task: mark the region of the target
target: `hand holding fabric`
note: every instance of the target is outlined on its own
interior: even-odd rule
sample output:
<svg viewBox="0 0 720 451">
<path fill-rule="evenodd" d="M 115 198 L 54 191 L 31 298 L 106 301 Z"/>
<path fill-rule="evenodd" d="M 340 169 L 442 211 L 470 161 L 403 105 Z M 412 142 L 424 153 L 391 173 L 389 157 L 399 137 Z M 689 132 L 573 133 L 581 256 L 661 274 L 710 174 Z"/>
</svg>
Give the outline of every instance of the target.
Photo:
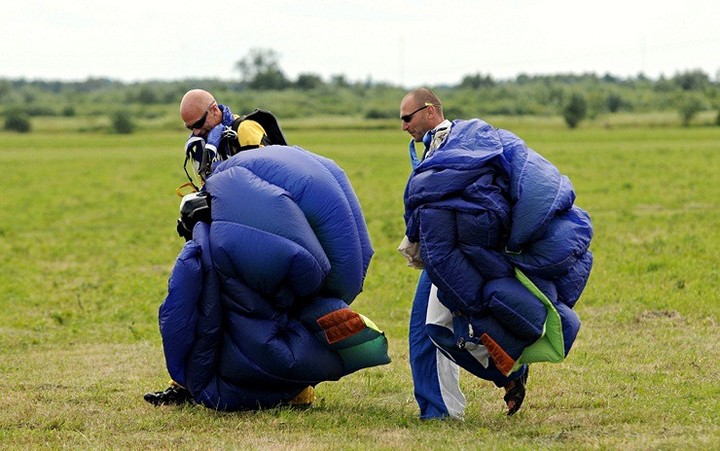
<svg viewBox="0 0 720 451">
<path fill-rule="evenodd" d="M 407 259 L 407 266 L 417 269 L 423 269 L 424 267 L 422 259 L 420 252 L 420 248 L 419 243 L 414 243 L 409 240 L 407 236 L 405 236 L 399 246 L 397 250 Z"/>
</svg>

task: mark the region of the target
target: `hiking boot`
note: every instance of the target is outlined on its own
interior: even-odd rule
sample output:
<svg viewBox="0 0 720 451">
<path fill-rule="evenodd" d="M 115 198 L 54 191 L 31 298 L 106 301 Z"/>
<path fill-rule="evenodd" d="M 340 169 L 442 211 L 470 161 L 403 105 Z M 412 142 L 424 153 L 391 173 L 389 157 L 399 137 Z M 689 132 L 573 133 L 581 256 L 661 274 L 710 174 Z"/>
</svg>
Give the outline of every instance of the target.
<svg viewBox="0 0 720 451">
<path fill-rule="evenodd" d="M 145 393 L 144 397 L 145 401 L 156 406 L 169 405 L 179 405 L 191 402 L 192 398 L 188 390 L 178 385 L 172 385 L 163 391 Z"/>
</svg>

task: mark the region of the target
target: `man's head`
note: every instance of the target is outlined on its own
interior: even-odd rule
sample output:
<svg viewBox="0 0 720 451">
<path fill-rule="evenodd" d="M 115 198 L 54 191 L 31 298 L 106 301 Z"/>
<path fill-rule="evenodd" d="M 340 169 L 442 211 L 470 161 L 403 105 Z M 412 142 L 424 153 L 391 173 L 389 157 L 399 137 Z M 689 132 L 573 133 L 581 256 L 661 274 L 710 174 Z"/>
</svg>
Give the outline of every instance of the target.
<svg viewBox="0 0 720 451">
<path fill-rule="evenodd" d="M 418 88 L 411 91 L 402 99 L 400 107 L 400 116 L 402 123 L 402 129 L 411 135 L 415 141 L 421 141 L 426 132 L 434 128 L 444 120 L 443 112 L 440 100 L 432 91 L 426 88 Z"/>
<path fill-rule="evenodd" d="M 208 134 L 210 130 L 221 122 L 222 118 L 222 114 L 212 94 L 204 90 L 198 89 L 189 90 L 183 97 L 180 106 L 180 115 L 186 126 L 194 135 L 204 137 Z"/>
</svg>

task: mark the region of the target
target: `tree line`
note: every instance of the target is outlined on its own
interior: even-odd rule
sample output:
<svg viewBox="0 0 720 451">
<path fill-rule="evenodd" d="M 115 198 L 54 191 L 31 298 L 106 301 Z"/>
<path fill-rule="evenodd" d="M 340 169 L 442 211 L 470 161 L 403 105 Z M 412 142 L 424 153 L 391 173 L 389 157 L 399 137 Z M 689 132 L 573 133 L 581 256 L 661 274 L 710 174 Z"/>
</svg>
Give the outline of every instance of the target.
<svg viewBox="0 0 720 451">
<path fill-rule="evenodd" d="M 301 73 L 294 79 L 287 77 L 281 67 L 277 53 L 270 49 L 253 49 L 235 64 L 239 76 L 237 80 L 195 79 L 126 83 L 108 78 L 91 78 L 81 81 L 58 81 L 15 79 L 0 79 L 0 110 L 7 130 L 30 131 L 30 118 L 44 116 L 111 115 L 114 130 L 129 134 L 134 129 L 133 121 L 146 115 L 177 114 L 176 107 L 182 95 L 189 89 L 200 87 L 211 91 L 237 112 L 248 112 L 255 108 L 269 109 L 282 118 L 325 116 L 345 116 L 372 119 L 397 118 L 399 101 L 409 88 L 372 80 L 350 81 L 341 73 L 325 79 L 314 73 Z M 569 128 L 577 127 L 584 119 L 622 112 L 638 113 L 676 111 L 683 125 L 688 125 L 697 114 L 704 111 L 717 111 L 716 124 L 720 126 L 720 83 L 701 70 L 688 70 L 669 77 L 652 79 L 641 74 L 626 78 L 596 73 L 536 75 L 521 74 L 513 79 L 498 80 L 481 73 L 464 75 L 459 83 L 431 86 L 443 99 L 446 115 L 451 118 L 466 118 L 493 115 L 509 115 L 562 116 Z"/>
</svg>

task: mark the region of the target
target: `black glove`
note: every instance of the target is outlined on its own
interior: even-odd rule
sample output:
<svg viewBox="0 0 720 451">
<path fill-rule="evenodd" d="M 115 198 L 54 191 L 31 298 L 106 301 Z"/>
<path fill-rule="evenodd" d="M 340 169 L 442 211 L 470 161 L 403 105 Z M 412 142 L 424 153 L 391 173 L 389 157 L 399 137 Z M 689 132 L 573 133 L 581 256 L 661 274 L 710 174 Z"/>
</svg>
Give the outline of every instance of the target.
<svg viewBox="0 0 720 451">
<path fill-rule="evenodd" d="M 184 237 L 187 242 L 192 239 L 192 232 L 195 225 L 199 220 L 210 224 L 211 219 L 209 202 L 210 198 L 206 191 L 189 193 L 182 198 L 180 206 L 180 217 L 177 221 L 177 231 L 180 237 Z"/>
</svg>

